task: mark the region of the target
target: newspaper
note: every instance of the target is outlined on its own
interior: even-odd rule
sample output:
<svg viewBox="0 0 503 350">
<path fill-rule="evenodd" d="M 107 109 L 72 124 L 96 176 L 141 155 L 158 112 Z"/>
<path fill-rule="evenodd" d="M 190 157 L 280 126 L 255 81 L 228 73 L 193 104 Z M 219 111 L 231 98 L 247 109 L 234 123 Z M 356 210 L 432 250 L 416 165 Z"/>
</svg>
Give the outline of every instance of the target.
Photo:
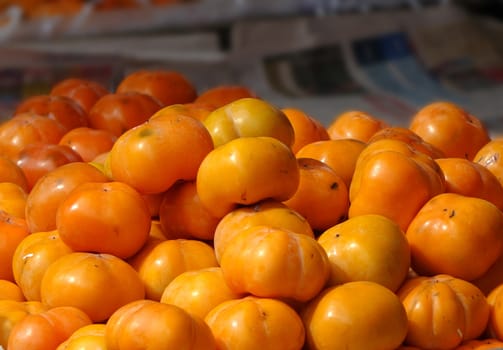
<svg viewBox="0 0 503 350">
<path fill-rule="evenodd" d="M 4 53 L 0 54 L 0 105 L 5 92 L 11 92 L 11 102 L 26 95 L 24 86 L 38 87 L 37 79 L 45 76 L 45 86 L 66 74 L 85 73 L 86 68 L 99 79 L 108 79 L 114 84 L 124 75 L 136 69 L 150 67 L 162 67 L 181 71 L 195 84 L 199 91 L 221 84 L 243 84 L 253 89 L 261 97 L 280 107 L 294 107 L 301 108 L 327 125 L 339 114 L 350 109 L 364 110 L 395 125 L 406 126 L 417 109 L 436 100 L 448 100 L 459 104 L 485 123 L 494 135 L 503 132 L 503 58 L 503 23 L 476 17 L 455 6 L 444 5 L 432 7 L 383 11 L 354 12 L 239 19 L 233 21 L 226 31 L 206 29 L 201 31 L 160 33 L 140 36 L 134 35 L 48 41 L 27 40 L 11 43 L 0 50 L 22 51 L 26 62 L 13 69 Z M 13 89 L 8 87 L 14 80 L 18 87 Z M 36 61 L 37 74 L 33 73 L 33 65 Z"/>
</svg>

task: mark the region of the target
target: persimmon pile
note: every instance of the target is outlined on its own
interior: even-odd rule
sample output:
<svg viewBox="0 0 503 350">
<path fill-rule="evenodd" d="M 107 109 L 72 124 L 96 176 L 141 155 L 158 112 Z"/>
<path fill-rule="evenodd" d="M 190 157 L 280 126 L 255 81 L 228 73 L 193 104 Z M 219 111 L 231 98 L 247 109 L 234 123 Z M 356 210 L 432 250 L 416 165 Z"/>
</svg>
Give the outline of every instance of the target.
<svg viewBox="0 0 503 350">
<path fill-rule="evenodd" d="M 0 348 L 12 350 L 138 349 L 243 350 L 393 350 L 420 349 L 424 350 L 503 349 L 503 138 L 493 135 L 475 115 L 450 101 L 434 101 L 418 109 L 406 125 L 390 125 L 384 119 L 356 109 L 334 116 L 328 126 L 296 106 L 276 106 L 243 85 L 222 85 L 200 92 L 182 73 L 168 70 L 142 70 L 130 73 L 112 90 L 83 78 L 69 78 L 58 83 L 48 94 L 26 98 L 0 125 Z"/>
</svg>

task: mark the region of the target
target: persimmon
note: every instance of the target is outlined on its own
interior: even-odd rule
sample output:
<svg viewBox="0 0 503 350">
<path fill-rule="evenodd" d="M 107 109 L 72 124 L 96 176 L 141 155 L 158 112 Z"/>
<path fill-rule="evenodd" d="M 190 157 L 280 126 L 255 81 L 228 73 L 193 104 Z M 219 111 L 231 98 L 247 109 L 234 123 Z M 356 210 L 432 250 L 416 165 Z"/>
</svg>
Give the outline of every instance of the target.
<svg viewBox="0 0 503 350">
<path fill-rule="evenodd" d="M 17 323 L 12 329 L 9 336 L 8 345 L 8 349 L 15 350 L 29 349 L 38 350 L 51 350 L 56 348 L 72 334 L 75 330 L 92 323 L 91 319 L 81 310 L 75 307 L 69 306 L 56 307 L 34 314 L 29 314 Z"/>
<path fill-rule="evenodd" d="M 198 240 L 190 239 L 171 239 L 167 240 L 155 241 L 150 244 L 143 247 L 135 256 L 128 260 L 129 264 L 136 270 L 145 287 L 145 295 L 148 299 L 159 301 L 166 286 L 177 276 L 183 272 L 202 268 L 213 267 L 218 265 L 213 248 L 209 245 Z"/>
<path fill-rule="evenodd" d="M 345 220 L 347 216 L 349 207 L 349 191 L 344 181 L 331 167 L 319 160 L 311 158 L 298 158 L 300 174 L 300 179 L 298 187 L 294 195 L 283 203 L 295 210 L 305 218 L 313 229 L 317 231 L 322 231 Z"/>
<path fill-rule="evenodd" d="M 0 182 L 0 211 L 3 211 L 13 216 L 20 218 L 25 219 L 25 210 L 28 192 L 16 183 L 8 182 Z"/>
<path fill-rule="evenodd" d="M 384 216 L 370 214 L 357 216 L 333 226 L 322 232 L 318 239 L 319 244 L 324 248 L 327 253 L 330 264 L 331 274 L 329 285 L 336 285 L 352 281 L 364 280 L 379 283 L 394 292 L 399 288 L 408 275 L 411 260 L 409 244 L 398 224 Z"/>
<path fill-rule="evenodd" d="M 13 253 L 12 258 L 12 268 L 14 279 L 17 284 L 21 289 L 24 295 L 27 300 L 41 301 L 40 291 L 40 287 L 43 275 L 50 264 L 62 256 L 71 253 L 72 249 L 61 240 L 57 231 L 47 231 L 45 232 L 34 232 L 27 236 L 18 244 Z"/>
<path fill-rule="evenodd" d="M 106 350 L 106 342 L 105 338 L 106 324 L 100 323 L 92 323 L 94 324 L 85 325 L 79 328 L 75 331 L 62 343 L 55 350 L 82 350 L 86 349 L 101 350 Z"/>
<path fill-rule="evenodd" d="M 29 191 L 31 190 L 38 180 L 44 175 L 62 165 L 74 162 L 81 162 L 82 158 L 79 153 L 78 153 L 68 146 L 60 144 L 40 143 L 34 143 L 24 146 L 19 152 L 16 157 L 16 164 L 21 168 L 27 179 Z"/>
<path fill-rule="evenodd" d="M 405 309 L 397 295 L 385 287 L 377 283 L 369 281 L 354 281 L 335 286 L 326 288 L 303 307 L 300 314 L 306 329 L 306 346 L 310 349 L 324 350 L 335 349 L 396 349 L 401 345 L 407 334 L 407 317 Z"/>
<path fill-rule="evenodd" d="M 190 103 L 186 103 L 184 104 L 174 104 L 163 107 L 152 115 L 149 119 L 153 119 L 163 115 L 170 114 L 181 114 L 189 116 L 202 121 L 206 118 L 213 109 L 213 108 L 209 106 L 204 104 Z"/>
<path fill-rule="evenodd" d="M 487 296 L 492 290 L 496 288 L 501 284 L 503 284 L 503 253 L 490 267 L 486 272 L 479 277 L 470 282 L 474 284 Z"/>
<path fill-rule="evenodd" d="M 5 299 L 0 301 L 0 318 L 2 321 L 2 326 L 0 329 L 0 347 L 7 349 L 8 342 L 10 334 L 15 325 L 28 315 L 40 313 L 50 308 L 39 301 L 18 301 Z"/>
<path fill-rule="evenodd" d="M 124 259 L 132 256 L 140 250 L 149 236 L 151 221 L 150 211 L 144 198 L 132 187 L 122 182 L 113 181 L 109 182 L 89 182 L 78 185 L 60 202 L 56 212 L 56 226 L 62 240 L 71 248 L 76 251 L 103 253 L 111 254 Z"/>
<path fill-rule="evenodd" d="M 212 215 L 201 202 L 198 195 L 196 185 L 196 180 L 186 181 L 176 183 L 162 195 L 161 202 L 159 208 L 159 218 L 163 231 L 167 238 L 172 239 L 180 238 L 197 239 L 209 241 L 213 240 L 216 227 L 221 219 Z"/>
<path fill-rule="evenodd" d="M 224 301 L 238 299 L 245 295 L 235 292 L 230 289 L 223 276 L 222 270 L 219 266 L 200 268 L 200 269 L 185 271 L 176 276 L 166 287 L 161 296 L 160 302 L 175 305 L 194 315 L 204 318 L 214 308 Z"/>
<path fill-rule="evenodd" d="M 23 302 L 21 301 L 26 301 L 26 299 L 23 294 L 21 288 L 14 282 L 10 280 L 4 279 L 0 279 L 0 300 L 9 300 Z"/>
<path fill-rule="evenodd" d="M 214 109 L 218 108 L 242 98 L 257 98 L 256 93 L 250 88 L 246 86 L 233 84 L 221 84 L 207 89 L 202 92 L 198 95 L 194 101 L 195 104 L 202 105 L 210 106 Z"/>
<path fill-rule="evenodd" d="M 490 308 L 487 300 L 483 293 L 474 285 L 468 281 L 443 274 L 439 274 L 431 277 L 421 276 L 409 279 L 401 286 L 397 293 L 405 308 L 408 320 L 408 330 L 405 343 L 423 349 L 453 349 L 464 341 L 475 339 L 482 335 L 488 322 Z"/>
<path fill-rule="evenodd" d="M 202 121 L 211 135 L 215 147 L 220 146 L 234 139 L 242 137 L 272 137 L 277 139 L 290 147 L 294 141 L 294 129 L 289 119 L 281 109 L 270 103 L 261 99 L 255 98 L 241 98 L 214 110 Z"/>
<path fill-rule="evenodd" d="M 379 141 L 383 139 L 388 140 L 394 140 L 403 142 L 410 146 L 415 150 L 425 154 L 429 156 L 434 159 L 439 158 L 446 157 L 443 151 L 432 144 L 426 141 L 420 136 L 415 132 L 409 128 L 405 127 L 397 126 L 388 126 L 376 132 L 368 141 L 369 144 Z"/>
<path fill-rule="evenodd" d="M 58 121 L 64 128 L 66 132 L 74 128 L 88 125 L 87 113 L 82 108 L 79 104 L 70 98 L 65 96 L 45 95 L 34 95 L 23 100 L 15 107 L 14 116 L 26 113 L 34 113 Z"/>
<path fill-rule="evenodd" d="M 97 100 L 103 96 L 109 93 L 109 89 L 103 84 L 97 81 L 83 78 L 74 78 L 70 77 L 57 82 L 52 87 L 49 94 L 55 96 L 65 96 L 70 98 L 76 102 L 87 113 L 88 113 Z"/>
<path fill-rule="evenodd" d="M 456 193 L 467 196 L 475 197 L 487 200 L 491 202 L 503 211 L 503 185 L 499 182 L 497 178 L 489 169 L 478 163 L 464 158 L 440 158 L 435 160 L 439 165 L 445 178 L 446 192 Z"/>
<path fill-rule="evenodd" d="M 417 213 L 428 200 L 444 191 L 444 180 L 442 173 L 438 171 L 438 165 L 426 155 L 417 153 L 411 155 L 393 150 L 382 150 L 368 155 L 361 161 L 357 163 L 349 191 L 351 204 L 348 213 L 348 218 L 366 214 L 375 214 L 382 215 L 396 222 L 404 232 Z"/>
<path fill-rule="evenodd" d="M 473 158 L 473 161 L 483 166 L 493 173 L 501 184 L 503 185 L 503 163 L 502 159 L 501 154 L 503 154 L 503 137 L 499 137 L 492 140 L 487 143 L 480 148 Z"/>
<path fill-rule="evenodd" d="M 314 298 L 324 287 L 328 280 L 330 273 L 330 267 L 327 255 L 321 246 L 314 238 L 285 229 L 264 225 L 256 225 L 240 231 L 233 239 L 229 241 L 220 259 L 220 264 L 225 280 L 233 291 L 239 293 L 248 293 L 260 297 L 281 299 L 304 302 Z"/>
<path fill-rule="evenodd" d="M 22 241 L 31 234 L 24 218 L 17 217 L 4 211 L 0 211 L 0 279 L 6 279 L 4 280 L 14 281 L 14 274 L 12 269 L 13 265 L 13 258 L 15 251 L 20 243 Z"/>
<path fill-rule="evenodd" d="M 294 141 L 291 147 L 293 152 L 296 153 L 305 145 L 312 142 L 324 140 L 328 140 L 329 136 L 327 130 L 323 124 L 312 116 L 300 109 L 291 107 L 286 108 L 281 108 L 282 112 L 287 116 L 294 130 Z"/>
<path fill-rule="evenodd" d="M 502 292 L 503 288 L 503 284 L 493 289 L 487 296 L 487 301 L 490 307 L 488 324 L 487 325 L 487 332 L 489 336 L 500 340 L 503 339 L 503 317 L 502 298 L 503 296 Z"/>
<path fill-rule="evenodd" d="M 411 248 L 412 264 L 413 269 L 421 275 L 447 274 L 451 276 L 468 280 L 473 280 L 482 276 L 497 260 L 501 254 L 503 247 L 503 237 L 501 233 L 503 229 L 503 214 L 495 205 L 488 201 L 474 197 L 469 197 L 453 193 L 443 193 L 433 197 L 418 211 L 408 227 L 406 234 Z"/>
<path fill-rule="evenodd" d="M 312 158 L 321 161 L 331 167 L 335 172 L 344 182 L 347 188 L 349 188 L 352 180 L 356 165 L 357 160 L 360 154 L 366 146 L 365 142 L 353 139 L 338 139 L 334 140 L 323 140 L 310 143 L 301 148 L 296 154 L 296 158 Z"/>
<path fill-rule="evenodd" d="M 15 162 L 14 158 L 9 158 L 3 155 L 0 155 L 0 182 L 9 182 L 14 183 L 20 186 L 24 190 L 28 192 L 29 191 L 28 182 L 23 172 L 19 166 Z"/>
<path fill-rule="evenodd" d="M 143 284 L 136 271 L 123 260 L 113 255 L 81 252 L 72 252 L 59 258 L 49 265 L 42 279 L 40 290 L 42 303 L 50 307 L 65 306 L 74 306 L 85 312 L 94 323 L 106 321 L 115 311 L 124 305 L 136 300 L 144 299 L 145 293 Z"/>
<path fill-rule="evenodd" d="M 101 97 L 93 106 L 89 112 L 88 118 L 90 126 L 94 129 L 106 130 L 117 137 L 126 131 L 146 121 L 163 106 L 151 96 L 137 92 L 125 92 L 123 93 L 110 93 Z"/>
<path fill-rule="evenodd" d="M 188 116 L 180 115 L 166 115 L 151 120 L 125 132 L 116 141 L 109 154 L 109 165 L 112 177 L 116 180 L 126 183 L 143 193 L 158 193 L 166 191 L 176 182 L 180 180 L 195 180 L 201 162 L 213 148 L 213 144 L 210 134 L 200 121 Z"/>
<path fill-rule="evenodd" d="M 247 206 L 238 207 L 221 218 L 216 227 L 213 239 L 213 244 L 217 260 L 219 261 L 227 245 L 239 232 L 252 226 L 263 225 L 272 226 L 278 228 L 284 228 L 296 233 L 314 237 L 314 232 L 309 222 L 301 215 L 293 209 L 281 202 L 275 200 L 267 199 L 254 204 Z"/>
<path fill-rule="evenodd" d="M 257 136 L 255 137 L 240 137 L 230 141 L 208 153 L 201 163 L 197 171 L 196 182 L 197 192 L 202 203 L 212 215 L 221 218 L 238 206 L 255 204 L 262 200 L 270 198 L 280 201 L 288 200 L 296 191 L 300 178 L 300 173 L 297 161 L 294 154 L 288 146 L 274 137 L 266 136 Z M 220 185 L 225 182 L 225 186 Z"/>
<path fill-rule="evenodd" d="M 0 154 L 15 162 L 19 151 L 28 145 L 36 143 L 44 143 L 57 144 L 67 131 L 61 123 L 55 120 L 33 113 L 23 113 L 16 116 L 5 121 L 0 124 Z"/>
<path fill-rule="evenodd" d="M 197 91 L 193 83 L 182 73 L 174 70 L 158 69 L 140 69 L 127 74 L 119 83 L 116 89 L 117 93 L 133 91 L 143 93 L 151 96 L 158 100 L 164 106 L 168 106 L 174 104 L 192 103 L 197 97 Z"/>
<path fill-rule="evenodd" d="M 56 229 L 56 212 L 59 205 L 64 198 L 78 185 L 87 182 L 105 182 L 110 181 L 108 177 L 95 167 L 85 162 L 72 162 L 60 166 L 49 172 L 39 179 L 29 193 L 26 202 L 25 218 L 31 232 L 46 231 L 50 231 Z"/>
<path fill-rule="evenodd" d="M 252 296 L 247 296 L 242 298 L 225 301 L 216 306 L 206 315 L 205 320 L 215 337 L 219 349 L 233 349 L 252 350 L 257 349 L 272 350 L 276 349 L 289 350 L 302 350 L 305 338 L 305 329 L 301 319 L 294 309 L 287 304 L 279 300 L 270 298 L 260 298 Z"/>
<path fill-rule="evenodd" d="M 375 133 L 389 126 L 389 124 L 382 119 L 361 110 L 346 110 L 333 118 L 326 129 L 330 139 L 355 139 L 367 143 Z"/>
<path fill-rule="evenodd" d="M 190 314 L 177 306 L 150 300 L 139 300 L 127 304 L 114 312 L 106 323 L 105 337 L 107 350 L 116 350 L 136 348 L 157 350 L 170 349 L 213 350 L 217 349 L 214 336 L 208 325 L 200 318 Z"/>
<path fill-rule="evenodd" d="M 80 156 L 84 162 L 89 162 L 95 159 L 99 155 L 109 151 L 112 147 L 117 137 L 111 132 L 107 130 L 88 127 L 80 127 L 72 129 L 68 132 L 60 139 L 59 144 L 67 146 L 80 155 Z"/>
<path fill-rule="evenodd" d="M 412 118 L 409 124 L 409 128 L 426 141 L 442 151 L 445 157 L 458 157 L 472 160 L 482 146 L 491 140 L 488 132 L 481 120 L 460 106 L 454 103 L 446 101 L 439 101 L 431 103 L 420 108 Z"/>
</svg>

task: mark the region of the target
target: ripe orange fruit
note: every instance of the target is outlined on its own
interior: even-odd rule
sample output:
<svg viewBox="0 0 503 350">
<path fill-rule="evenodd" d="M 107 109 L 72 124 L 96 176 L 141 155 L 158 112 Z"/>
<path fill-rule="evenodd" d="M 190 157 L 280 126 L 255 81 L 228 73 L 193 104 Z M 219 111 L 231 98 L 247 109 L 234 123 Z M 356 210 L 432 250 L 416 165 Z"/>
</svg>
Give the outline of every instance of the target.
<svg viewBox="0 0 503 350">
<path fill-rule="evenodd" d="M 490 138 L 487 130 L 480 119 L 465 110 L 456 104 L 444 101 L 439 101 L 427 105 L 421 108 L 412 118 L 409 124 L 409 128 L 426 141 L 442 151 L 446 157 L 459 157 L 471 160 L 482 146 L 489 142 Z"/>
<path fill-rule="evenodd" d="M 327 127 L 327 132 L 331 140 L 332 139 L 342 139 L 347 138 L 359 140 L 363 142 L 368 142 L 373 135 L 380 130 L 389 126 L 387 122 L 372 115 L 366 112 L 358 110 L 348 110 L 334 117 L 334 118 Z"/>
<path fill-rule="evenodd" d="M 162 106 L 168 106 L 174 104 L 192 103 L 197 98 L 197 92 L 195 87 L 183 73 L 177 71 L 167 70 L 137 70 L 126 75 L 119 83 L 116 89 L 117 93 L 129 92 L 132 91 L 146 94 L 151 96 L 160 102 Z"/>
<path fill-rule="evenodd" d="M 297 108 L 283 108 L 282 110 L 289 120 L 294 130 L 294 141 L 291 147 L 294 153 L 296 153 L 305 145 L 312 142 L 324 140 L 328 140 L 329 136 L 325 127 L 321 122 Z"/>
<path fill-rule="evenodd" d="M 102 84 L 96 81 L 82 78 L 67 78 L 58 82 L 51 87 L 50 95 L 55 96 L 65 96 L 70 98 L 79 104 L 82 109 L 87 113 L 88 113 L 97 100 L 103 96 L 109 93 L 109 90 Z"/>
<path fill-rule="evenodd" d="M 155 99 L 148 95 L 137 92 L 126 92 L 122 93 L 111 93 L 103 96 L 95 103 L 89 112 L 88 118 L 90 126 L 95 129 L 101 129 L 106 130 L 118 137 L 126 131 L 146 121 L 156 112 L 162 107 Z"/>
<path fill-rule="evenodd" d="M 345 220 L 347 217 L 349 206 L 349 191 L 345 183 L 342 179 L 331 167 L 319 160 L 311 158 L 298 158 L 300 174 L 300 180 L 296 192 L 287 200 L 282 202 L 296 211 L 306 219 L 314 230 L 318 231 L 322 231 Z"/>
<path fill-rule="evenodd" d="M 249 88 L 245 86 L 239 85 L 219 85 L 210 88 L 200 93 L 194 101 L 195 104 L 200 105 L 211 106 L 212 109 L 215 109 L 242 98 L 257 98 L 256 94 Z"/>
</svg>

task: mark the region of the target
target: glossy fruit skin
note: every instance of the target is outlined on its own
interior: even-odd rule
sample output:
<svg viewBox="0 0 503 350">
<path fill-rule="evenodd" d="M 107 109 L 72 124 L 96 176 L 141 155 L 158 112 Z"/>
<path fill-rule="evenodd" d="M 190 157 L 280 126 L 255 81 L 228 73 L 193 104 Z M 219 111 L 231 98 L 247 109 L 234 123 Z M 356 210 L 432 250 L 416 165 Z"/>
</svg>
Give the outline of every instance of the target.
<svg viewBox="0 0 503 350">
<path fill-rule="evenodd" d="M 396 295 L 387 288 L 374 282 L 364 281 L 356 281 L 342 284 L 338 286 L 328 287 L 302 309 L 301 314 L 306 330 L 306 344 L 308 349 L 317 350 L 342 349 L 365 349 L 374 350 L 395 349 L 402 344 L 407 332 L 407 317 L 404 307 Z M 383 323 L 383 315 L 386 315 L 386 321 Z"/>
<path fill-rule="evenodd" d="M 320 292 L 328 281 L 330 270 L 327 254 L 314 238 L 287 230 L 265 225 L 261 225 L 242 230 L 229 242 L 220 259 L 220 264 L 225 280 L 233 291 L 239 293 L 249 293 L 258 297 L 277 298 L 303 302 L 310 300 Z"/>
<path fill-rule="evenodd" d="M 385 140 L 400 141 L 405 143 L 409 146 L 416 151 L 423 153 L 434 159 L 439 158 L 446 157 L 443 151 L 438 148 L 432 144 L 426 141 L 420 136 L 415 132 L 409 128 L 405 127 L 397 126 L 388 126 L 376 132 L 368 141 L 369 144 L 372 144 L 376 142 L 384 139 Z"/>
<path fill-rule="evenodd" d="M 18 246 L 31 232 L 29 230 L 25 220 L 14 216 L 4 211 L 0 211 L 0 279 L 6 279 L 4 280 L 14 281 L 14 274 L 12 269 L 13 263 L 13 257 Z"/>
<path fill-rule="evenodd" d="M 163 106 L 151 96 L 136 92 L 128 92 L 126 93 L 109 93 L 100 98 L 93 106 L 89 112 L 89 125 L 94 129 L 106 130 L 117 137 L 126 131 L 146 121 Z"/>
<path fill-rule="evenodd" d="M 242 137 L 232 140 L 208 153 L 201 163 L 197 173 L 196 180 L 197 191 L 202 204 L 215 216 L 221 218 L 239 205 L 250 205 L 265 199 L 270 198 L 280 201 L 288 200 L 294 193 L 298 186 L 300 174 L 296 158 L 290 148 L 276 138 L 264 136 L 256 137 Z M 223 182 L 226 186 L 222 187 Z"/>
<path fill-rule="evenodd" d="M 0 211 L 4 211 L 9 214 L 16 217 L 24 219 L 25 217 L 25 209 L 28 192 L 16 183 L 6 182 L 0 182 Z"/>
<path fill-rule="evenodd" d="M 368 214 L 354 217 L 329 228 L 318 237 L 318 241 L 327 253 L 331 267 L 331 277 L 328 285 L 336 285 L 352 281 L 365 280 L 378 283 L 388 288 L 392 291 L 396 291 L 407 277 L 410 266 L 410 248 L 404 233 L 395 222 L 381 215 Z"/>
<path fill-rule="evenodd" d="M 426 155 L 417 153 L 407 154 L 393 150 L 384 149 L 366 155 L 362 154 L 356 166 L 350 188 L 350 204 L 348 216 L 352 217 L 365 214 L 377 214 L 385 216 L 398 223 L 404 232 L 416 214 L 427 201 L 434 196 L 444 191 L 444 179 L 433 160 Z"/>
<path fill-rule="evenodd" d="M 176 71 L 160 69 L 156 70 L 140 69 L 127 74 L 119 83 L 116 89 L 117 93 L 133 91 L 143 93 L 151 96 L 158 100 L 162 106 L 168 106 L 174 104 L 192 103 L 197 97 L 197 92 L 194 85 L 186 76 L 181 73 Z"/>
<path fill-rule="evenodd" d="M 305 334 L 304 326 L 298 314 L 288 304 L 276 299 L 248 296 L 243 298 L 223 302 L 211 310 L 205 317 L 205 321 L 209 326 L 215 336 L 218 349 L 240 349 L 245 350 L 262 349 L 267 350 L 271 349 L 300 350 L 304 344 Z"/>
<path fill-rule="evenodd" d="M 160 302 L 175 305 L 190 313 L 203 318 L 215 307 L 224 301 L 238 299 L 245 295 L 233 292 L 227 284 L 223 276 L 222 269 L 218 266 L 202 268 L 183 272 L 177 276 L 167 285 L 162 294 Z"/>
<path fill-rule="evenodd" d="M 0 279 L 0 300 L 4 300 L 19 301 L 19 302 L 26 301 L 26 299 L 23 294 L 19 286 L 14 282 L 10 280 L 4 279 Z"/>
<path fill-rule="evenodd" d="M 467 281 L 443 274 L 430 277 L 421 276 L 409 279 L 405 282 L 397 293 L 406 310 L 409 321 L 409 329 L 404 343 L 424 349 L 453 349 L 464 341 L 478 338 L 485 330 L 489 316 L 489 305 L 485 296 L 476 286 Z"/>
<path fill-rule="evenodd" d="M 69 306 L 55 307 L 37 314 L 29 314 L 14 326 L 9 336 L 8 348 L 12 350 L 21 350 L 25 349 L 42 350 L 49 350 L 54 349 L 58 346 L 75 331 L 81 327 L 92 324 L 91 319 L 81 310 L 77 308 Z"/>
<path fill-rule="evenodd" d="M 9 182 L 14 183 L 18 185 L 23 189 L 28 192 L 29 191 L 28 184 L 26 177 L 21 169 L 16 165 L 15 161 L 3 155 L 0 155 L 0 182 Z"/>
<path fill-rule="evenodd" d="M 255 98 L 242 98 L 221 107 L 213 111 L 204 119 L 203 123 L 211 134 L 215 147 L 220 146 L 234 139 L 241 137 L 252 137 L 263 136 L 274 137 L 289 147 L 293 144 L 294 138 L 294 130 L 287 116 L 278 108 L 263 100 Z"/>
<path fill-rule="evenodd" d="M 106 350 L 106 346 L 105 335 L 106 325 L 101 323 L 92 323 L 94 324 L 87 325 L 80 328 L 71 334 L 64 342 L 60 344 L 56 350 Z"/>
<path fill-rule="evenodd" d="M 61 123 L 53 119 L 48 118 L 44 116 L 32 113 L 23 113 L 7 120 L 0 124 L 0 154 L 15 162 L 18 154 L 25 146 L 36 143 L 44 143 L 57 144 L 67 131 Z"/>
<path fill-rule="evenodd" d="M 490 337 L 496 338 L 500 340 L 503 339 L 503 310 L 501 301 L 503 296 L 502 292 L 503 290 L 503 285 L 499 285 L 490 292 L 487 297 L 487 301 L 490 307 L 490 311 L 488 323 L 487 328 L 487 332 Z"/>
<path fill-rule="evenodd" d="M 61 239 L 57 231 L 46 231 L 44 232 L 34 232 L 27 236 L 19 243 L 14 252 L 12 259 L 12 268 L 15 282 L 18 284 L 27 300 L 41 301 L 40 289 L 42 278 L 50 264 L 64 255 L 71 253 L 72 249 L 65 244 Z"/>
<path fill-rule="evenodd" d="M 359 140 L 363 142 L 368 142 L 373 135 L 384 128 L 389 126 L 387 122 L 372 115 L 364 111 L 358 110 L 348 110 L 336 116 L 335 116 L 328 126 L 327 131 L 330 139 L 342 139 L 346 138 Z"/>
<path fill-rule="evenodd" d="M 301 148 L 296 154 L 296 158 L 313 158 L 323 162 L 333 169 L 336 173 L 344 182 L 347 188 L 350 187 L 354 173 L 357 161 L 361 152 L 365 149 L 367 145 L 365 142 L 353 139 L 337 139 L 333 140 L 323 140 L 310 143 Z"/>
<path fill-rule="evenodd" d="M 57 121 L 68 131 L 74 128 L 88 125 L 87 113 L 80 106 L 80 105 L 70 98 L 64 96 L 42 95 L 37 95 L 26 98 L 18 104 L 14 112 L 14 116 L 19 114 L 30 113 L 38 114 Z"/>
<path fill-rule="evenodd" d="M 41 178 L 37 182 L 28 195 L 26 204 L 25 217 L 29 228 L 31 232 L 46 231 L 56 230 L 56 211 L 61 201 L 78 185 L 85 182 L 106 182 L 110 179 L 99 170 L 90 164 L 83 162 L 72 162 L 61 166 L 49 172 Z"/>
<path fill-rule="evenodd" d="M 191 315 L 179 307 L 149 300 L 140 300 L 126 304 L 116 311 L 106 323 L 105 337 L 107 350 L 124 350 L 136 348 L 156 350 L 171 349 L 204 350 L 211 350 L 216 349 L 215 339 L 209 327 L 201 318 Z"/>
<path fill-rule="evenodd" d="M 219 218 L 212 215 L 202 204 L 198 195 L 195 180 L 175 183 L 172 187 L 162 194 L 158 216 L 165 236 L 170 239 L 184 238 L 191 239 L 198 239 L 206 241 L 211 241 L 214 237 L 215 229 L 219 222 Z"/>
<path fill-rule="evenodd" d="M 283 108 L 281 110 L 288 118 L 294 130 L 294 141 L 291 147 L 293 152 L 296 153 L 303 147 L 309 143 L 324 140 L 328 140 L 329 136 L 326 128 L 321 122 L 298 108 Z"/>
<path fill-rule="evenodd" d="M 80 252 L 73 252 L 59 258 L 48 267 L 42 279 L 41 286 L 41 301 L 50 307 L 61 306 L 74 306 L 81 309 L 90 317 L 93 322 L 101 322 L 106 320 L 120 307 L 130 302 L 144 298 L 145 292 L 143 284 L 136 271 L 128 264 L 121 259 L 109 254 L 99 254 Z"/>
<path fill-rule="evenodd" d="M 145 287 L 145 294 L 146 298 L 157 301 L 161 299 L 162 294 L 168 284 L 177 276 L 183 272 L 193 270 L 197 270 L 201 268 L 214 267 L 218 265 L 215 256 L 213 248 L 209 245 L 199 240 L 187 239 L 155 241 L 150 244 L 143 247 L 135 256 L 128 260 L 129 264 L 136 270 Z"/>
<path fill-rule="evenodd" d="M 112 181 L 110 182 L 91 182 L 80 184 L 69 193 L 60 203 L 56 213 L 56 226 L 62 240 L 75 251 L 94 252 L 112 254 L 120 258 L 126 259 L 137 253 L 145 243 L 150 232 L 151 220 L 150 210 L 144 198 L 132 187 L 122 182 Z"/>
<path fill-rule="evenodd" d="M 501 210 L 503 209 L 503 185 L 499 182 L 497 178 L 490 170 L 479 163 L 463 158 L 440 158 L 435 160 L 439 165 L 444 175 L 445 179 L 446 187 L 445 191 L 483 199 L 490 201 Z"/>
<path fill-rule="evenodd" d="M 501 255 L 503 244 L 503 214 L 495 205 L 485 200 L 473 197 L 468 197 L 452 193 L 444 193 L 434 197 L 423 206 L 409 225 L 406 233 L 411 249 L 413 269 L 423 275 L 448 274 L 454 277 L 462 278 L 470 281 L 482 276 Z"/>
<path fill-rule="evenodd" d="M 84 162 L 90 162 L 95 159 L 99 155 L 109 151 L 112 147 L 117 137 L 107 130 L 97 129 L 89 127 L 80 127 L 71 130 L 62 137 L 59 142 L 60 145 L 66 145 L 79 154 Z"/>
<path fill-rule="evenodd" d="M 242 98 L 257 98 L 256 94 L 248 87 L 242 85 L 228 84 L 224 85 L 218 85 L 210 88 L 200 93 L 194 101 L 195 104 L 211 106 L 213 110 Z"/>
<path fill-rule="evenodd" d="M 488 132 L 479 119 L 454 103 L 439 101 L 427 105 L 421 108 L 412 118 L 408 127 L 426 141 L 430 143 L 442 151 L 446 157 L 458 157 L 468 159 L 473 159 L 478 150 L 487 143 L 490 139 Z"/>
<path fill-rule="evenodd" d="M 473 158 L 473 161 L 483 166 L 493 173 L 501 184 L 503 185 L 503 160 L 501 156 L 503 152 L 503 137 L 493 139 L 480 148 Z"/>
<path fill-rule="evenodd" d="M 293 196 L 283 203 L 296 211 L 304 217 L 315 231 L 322 231 L 341 222 L 347 218 L 349 207 L 349 191 L 343 179 L 330 167 L 321 161 L 311 158 L 298 158 L 300 177 L 299 184 L 296 191 Z"/>
<path fill-rule="evenodd" d="M 75 101 L 87 113 L 88 113 L 97 100 L 103 96 L 109 93 L 109 90 L 102 84 L 96 81 L 80 78 L 67 78 L 58 82 L 51 88 L 50 95 L 57 96 L 65 96 Z"/>
<path fill-rule="evenodd" d="M 30 314 L 38 314 L 50 308 L 38 301 L 24 301 L 4 300 L 0 300 L 0 318 L 2 321 L 0 328 L 0 346 L 7 350 L 8 341 L 10 333 L 17 323 L 21 321 L 25 317 Z"/>
<path fill-rule="evenodd" d="M 28 145 L 21 149 L 16 158 L 16 163 L 23 171 L 27 179 L 29 189 L 31 190 L 39 179 L 44 175 L 62 165 L 74 162 L 82 162 L 82 157 L 78 153 L 68 146 L 59 144 L 51 144 L 45 143 L 37 144 L 36 143 Z"/>
<path fill-rule="evenodd" d="M 301 215 L 281 202 L 274 200 L 267 200 L 267 199 L 252 205 L 239 207 L 233 210 L 220 219 L 216 228 L 214 236 L 213 243 L 217 260 L 219 261 L 227 244 L 242 230 L 246 229 L 252 226 L 265 225 L 288 229 L 293 232 L 306 235 L 314 238 L 314 233 L 312 228 L 308 221 Z"/>
<path fill-rule="evenodd" d="M 125 132 L 116 141 L 109 154 L 109 164 L 112 176 L 115 180 L 125 182 L 143 193 L 160 193 L 166 191 L 176 182 L 180 180 L 194 180 L 201 163 L 208 153 L 214 149 L 210 134 L 201 122 L 191 117 L 182 115 L 165 115 L 151 120 Z"/>
</svg>

